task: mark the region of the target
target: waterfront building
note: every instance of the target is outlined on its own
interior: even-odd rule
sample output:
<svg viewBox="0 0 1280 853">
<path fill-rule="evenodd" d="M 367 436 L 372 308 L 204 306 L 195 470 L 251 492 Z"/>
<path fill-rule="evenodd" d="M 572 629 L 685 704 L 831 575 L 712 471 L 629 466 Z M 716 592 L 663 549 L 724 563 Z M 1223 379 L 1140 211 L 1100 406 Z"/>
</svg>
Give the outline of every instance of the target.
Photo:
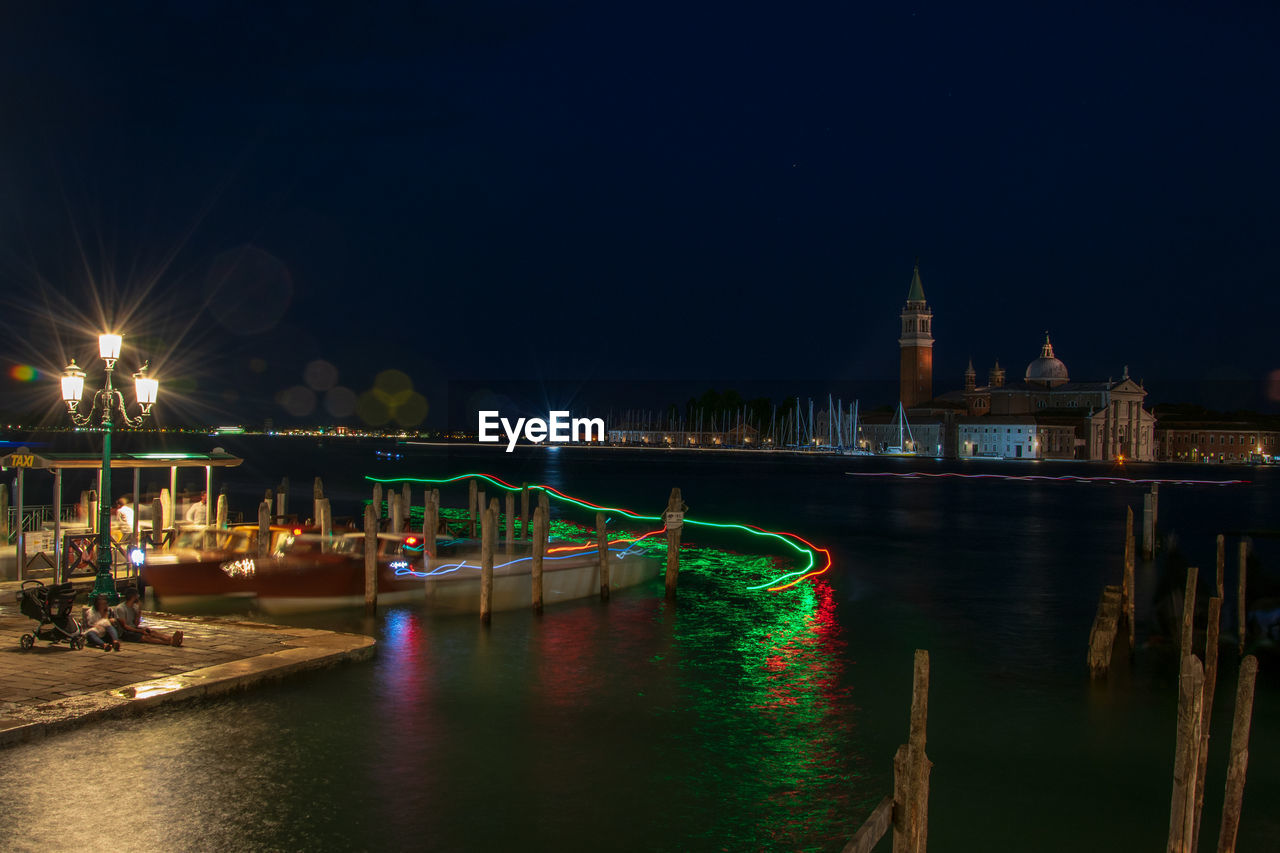
<svg viewBox="0 0 1280 853">
<path fill-rule="evenodd" d="M 943 395 L 939 401 L 962 403 L 967 415 L 956 444 L 960 455 L 1006 455 L 1006 446 L 1018 458 L 1027 458 L 1027 442 L 1003 442 L 983 441 L 996 433 L 978 432 L 975 418 L 1012 418 L 1007 424 L 1002 420 L 1002 429 L 1031 429 L 1033 458 L 1069 458 L 1099 460 L 1130 459 L 1137 461 L 1155 460 L 1155 416 L 1144 407 L 1145 387 L 1130 377 L 1126 366 L 1120 380 L 1078 382 L 1071 379 L 1065 363 L 1057 357 L 1047 332 L 1039 356 L 1029 363 L 1021 381 L 1008 382 L 998 360 L 988 374 L 988 384 L 979 387 L 971 360 L 964 373 L 964 390 Z M 1001 450 L 972 452 L 972 447 L 999 444 Z M 1005 432 L 1004 437 L 1013 438 L 1017 432 Z M 965 449 L 965 440 L 970 442 L 968 453 Z"/>
<path fill-rule="evenodd" d="M 1222 419 L 1172 420 L 1158 428 L 1154 434 L 1159 461 L 1186 461 L 1232 463 L 1271 462 L 1280 450 L 1280 431 L 1252 421 L 1234 421 Z"/>
</svg>

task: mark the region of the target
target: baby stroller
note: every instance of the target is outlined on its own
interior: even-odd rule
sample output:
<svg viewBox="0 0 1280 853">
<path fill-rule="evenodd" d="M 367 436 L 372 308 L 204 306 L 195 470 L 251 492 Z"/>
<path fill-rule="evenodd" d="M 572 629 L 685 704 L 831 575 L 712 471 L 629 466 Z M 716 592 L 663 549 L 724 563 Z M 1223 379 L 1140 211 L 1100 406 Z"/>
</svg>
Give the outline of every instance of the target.
<svg viewBox="0 0 1280 853">
<path fill-rule="evenodd" d="M 21 592 L 17 595 L 21 613 L 39 623 L 34 632 L 21 634 L 20 643 L 24 650 L 30 650 L 37 639 L 51 643 L 67 642 L 72 650 L 81 650 L 85 644 L 82 627 L 72 614 L 77 593 L 71 583 L 48 586 L 37 580 L 23 581 Z"/>
</svg>

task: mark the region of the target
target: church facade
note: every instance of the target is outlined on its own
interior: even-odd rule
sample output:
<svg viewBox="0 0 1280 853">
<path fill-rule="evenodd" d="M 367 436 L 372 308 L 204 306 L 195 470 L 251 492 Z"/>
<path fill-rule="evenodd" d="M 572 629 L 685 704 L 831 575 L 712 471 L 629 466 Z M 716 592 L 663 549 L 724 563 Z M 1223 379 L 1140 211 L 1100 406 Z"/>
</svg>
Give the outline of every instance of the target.
<svg viewBox="0 0 1280 853">
<path fill-rule="evenodd" d="M 1046 332 L 1039 356 L 1029 362 L 1021 380 L 1006 381 L 1006 372 L 997 361 L 988 373 L 986 384 L 980 386 L 971 360 L 965 372 L 963 389 L 932 397 L 932 313 L 925 300 L 917 264 L 913 274 L 906 304 L 900 315 L 900 399 L 914 425 L 935 424 L 947 437 L 938 443 L 948 455 L 963 458 L 1038 458 L 1155 461 L 1155 417 L 1144 406 L 1146 388 L 1129 376 L 1127 366 L 1120 380 L 1074 382 Z"/>
</svg>

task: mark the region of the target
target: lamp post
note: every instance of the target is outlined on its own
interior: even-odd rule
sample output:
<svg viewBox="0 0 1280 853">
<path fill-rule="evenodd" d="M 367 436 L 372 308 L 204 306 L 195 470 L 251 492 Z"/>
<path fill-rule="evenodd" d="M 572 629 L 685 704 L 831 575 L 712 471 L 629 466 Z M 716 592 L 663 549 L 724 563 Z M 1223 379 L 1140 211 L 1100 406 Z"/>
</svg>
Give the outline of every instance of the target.
<svg viewBox="0 0 1280 853">
<path fill-rule="evenodd" d="M 115 414 L 123 425 L 133 428 L 139 427 L 150 412 L 158 394 L 158 381 L 147 376 L 148 362 L 134 374 L 136 399 L 142 413 L 135 418 L 129 418 L 122 393 L 113 387 L 112 376 L 122 345 L 122 335 L 107 333 L 99 336 L 99 352 L 105 364 L 105 382 L 103 388 L 95 392 L 87 411 L 82 414 L 77 412 L 83 392 L 85 373 L 72 359 L 61 378 L 62 394 L 72 421 L 76 426 L 85 427 L 92 425 L 95 414 L 100 407 L 100 423 L 104 438 L 99 507 L 99 524 L 97 554 L 97 576 L 91 599 L 105 593 L 113 605 L 118 599 L 112 572 L 111 533 L 111 440 Z"/>
</svg>

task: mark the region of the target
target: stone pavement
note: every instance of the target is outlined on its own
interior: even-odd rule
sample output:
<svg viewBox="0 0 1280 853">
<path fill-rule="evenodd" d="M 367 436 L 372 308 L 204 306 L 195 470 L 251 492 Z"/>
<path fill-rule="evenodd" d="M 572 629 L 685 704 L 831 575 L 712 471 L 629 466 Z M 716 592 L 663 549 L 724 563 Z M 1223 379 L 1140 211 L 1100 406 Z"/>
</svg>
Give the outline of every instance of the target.
<svg viewBox="0 0 1280 853">
<path fill-rule="evenodd" d="M 33 632 L 38 623 L 22 615 L 9 592 L 0 601 L 0 747 L 30 739 L 101 716 L 128 713 L 157 703 L 199 697 L 239 689 L 260 681 L 345 660 L 366 659 L 373 655 L 374 639 L 365 636 L 310 629 L 187 616 L 146 616 L 146 623 L 167 632 L 180 628 L 185 633 L 182 647 L 123 642 L 121 652 L 106 652 L 89 647 L 73 652 L 66 643 L 51 644 L 37 640 L 33 648 L 24 652 L 18 640 L 23 633 Z"/>
</svg>

